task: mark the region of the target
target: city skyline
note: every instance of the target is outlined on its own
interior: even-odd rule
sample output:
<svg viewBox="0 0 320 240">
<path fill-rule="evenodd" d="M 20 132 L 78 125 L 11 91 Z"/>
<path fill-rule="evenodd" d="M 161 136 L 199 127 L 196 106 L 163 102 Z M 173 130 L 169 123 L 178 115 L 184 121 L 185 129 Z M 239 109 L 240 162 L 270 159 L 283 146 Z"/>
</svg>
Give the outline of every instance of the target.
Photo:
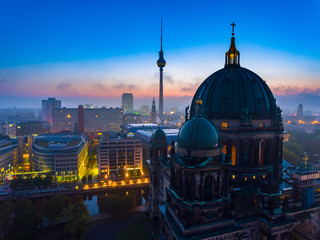
<svg viewBox="0 0 320 240">
<path fill-rule="evenodd" d="M 167 64 L 164 74 L 164 107 L 173 101 L 180 108 L 189 104 L 194 93 L 202 81 L 212 73 L 223 67 L 225 53 L 230 45 L 231 29 L 230 24 L 233 20 L 237 25 L 235 29 L 236 44 L 241 54 L 241 66 L 251 69 L 261 76 L 268 84 L 274 93 L 280 105 L 293 99 L 303 102 L 303 97 L 313 100 L 320 99 L 319 68 L 320 52 L 316 41 L 320 35 L 317 29 L 319 4 L 316 0 L 303 5 L 291 1 L 260 3 L 213 3 L 206 1 L 201 5 L 162 2 L 168 6 L 158 11 L 150 2 L 135 4 L 129 2 L 119 3 L 106 3 L 98 2 L 94 5 L 57 2 L 53 4 L 34 1 L 26 3 L 19 1 L 13 3 L 2 3 L 3 14 L 1 16 L 0 30 L 5 37 L 0 40 L 0 107 L 40 107 L 42 98 L 55 97 L 62 100 L 63 105 L 68 107 L 86 103 L 91 103 L 95 105 L 121 106 L 121 93 L 128 91 L 133 93 L 135 100 L 135 106 L 151 103 L 153 96 L 158 96 L 158 69 L 155 63 L 158 56 L 160 37 L 160 19 L 163 18 L 163 45 L 166 56 Z"/>
</svg>

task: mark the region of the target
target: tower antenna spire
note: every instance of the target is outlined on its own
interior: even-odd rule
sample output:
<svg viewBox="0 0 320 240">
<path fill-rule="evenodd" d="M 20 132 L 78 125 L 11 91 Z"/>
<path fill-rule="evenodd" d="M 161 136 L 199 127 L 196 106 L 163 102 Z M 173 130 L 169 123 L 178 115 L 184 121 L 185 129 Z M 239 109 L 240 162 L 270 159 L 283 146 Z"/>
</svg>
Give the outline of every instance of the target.
<svg viewBox="0 0 320 240">
<path fill-rule="evenodd" d="M 162 17 L 161 20 L 161 47 L 160 51 L 162 52 Z"/>
</svg>

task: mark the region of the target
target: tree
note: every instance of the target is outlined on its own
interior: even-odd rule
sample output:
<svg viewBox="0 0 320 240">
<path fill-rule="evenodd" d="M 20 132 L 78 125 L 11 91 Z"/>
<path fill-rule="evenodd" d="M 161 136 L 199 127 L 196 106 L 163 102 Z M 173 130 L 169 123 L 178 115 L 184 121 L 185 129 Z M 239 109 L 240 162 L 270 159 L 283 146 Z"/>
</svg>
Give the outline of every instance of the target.
<svg viewBox="0 0 320 240">
<path fill-rule="evenodd" d="M 35 208 L 37 215 L 38 218 L 40 223 L 40 227 L 46 226 L 47 224 L 47 216 L 48 200 L 45 198 L 40 198 L 42 199 L 38 199 L 35 204 Z"/>
<path fill-rule="evenodd" d="M 6 201 L 7 202 L 3 202 L 0 206 L 0 232 L 3 237 L 3 239 L 7 239 L 8 237 L 9 229 L 12 223 L 14 211 L 14 204 L 15 203 Z"/>
<path fill-rule="evenodd" d="M 287 142 L 289 143 L 284 143 L 284 147 L 289 151 L 294 153 L 295 154 L 299 156 L 302 156 L 303 154 L 303 146 L 301 144 L 294 142 Z"/>
<path fill-rule="evenodd" d="M 10 230 L 9 237 L 12 239 L 22 240 L 27 239 L 33 239 L 38 223 L 37 219 L 37 215 L 34 207 L 31 201 L 27 199 L 21 199 L 16 202 L 14 209 L 14 215 L 12 224 L 12 228 Z"/>
<path fill-rule="evenodd" d="M 93 179 L 92 175 L 88 175 L 88 182 L 92 182 L 92 177 Z"/>
<path fill-rule="evenodd" d="M 86 183 L 87 179 L 86 176 L 83 176 L 82 178 L 82 182 L 83 184 Z"/>
<path fill-rule="evenodd" d="M 46 215 L 48 217 L 49 223 L 53 224 L 57 224 L 61 223 L 64 219 L 63 211 L 68 205 L 70 201 L 70 198 L 66 195 L 59 194 L 52 197 L 47 204 Z"/>
<path fill-rule="evenodd" d="M 291 164 L 293 165 L 297 165 L 299 164 L 299 160 L 300 160 L 299 156 L 293 152 L 289 151 L 288 149 L 284 147 L 283 150 L 283 156 L 284 160 L 285 160 Z"/>
<path fill-rule="evenodd" d="M 77 239 L 81 239 L 81 236 L 84 234 L 88 220 L 89 220 L 90 214 L 86 206 L 83 201 L 77 201 L 73 203 L 70 203 L 66 209 L 64 210 L 64 214 L 66 222 L 65 228 L 65 232 L 71 236 L 76 238 Z"/>
</svg>

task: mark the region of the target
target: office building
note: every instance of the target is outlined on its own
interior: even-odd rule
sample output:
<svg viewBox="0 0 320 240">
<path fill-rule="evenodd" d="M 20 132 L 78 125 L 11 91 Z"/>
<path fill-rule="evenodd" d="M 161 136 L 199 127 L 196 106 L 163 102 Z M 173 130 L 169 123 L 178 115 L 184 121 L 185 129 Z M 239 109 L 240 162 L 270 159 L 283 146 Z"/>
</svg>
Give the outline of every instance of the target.
<svg viewBox="0 0 320 240">
<path fill-rule="evenodd" d="M 35 137 L 32 149 L 34 169 L 37 171 L 51 171 L 55 177 L 56 181 L 77 181 L 82 179 L 86 172 L 86 166 L 88 158 L 88 144 L 86 139 L 83 135 L 66 133 L 62 133 L 58 134 L 46 134 Z"/>
<path fill-rule="evenodd" d="M 23 121 L 16 123 L 16 136 L 33 135 L 38 135 L 48 133 L 50 133 L 50 123 L 46 121 L 36 120 L 31 120 L 29 121 Z"/>
<path fill-rule="evenodd" d="M 303 105 L 301 103 L 298 105 L 297 114 L 297 119 L 300 120 L 304 120 L 304 116 Z"/>
<path fill-rule="evenodd" d="M 9 123 L 5 122 L 1 124 L 1 134 L 5 136 L 8 136 L 12 138 L 16 137 L 16 124 L 13 122 Z"/>
<path fill-rule="evenodd" d="M 11 139 L 7 136 L 5 136 L 0 137 L 0 174 L 1 178 L 3 178 L 5 174 L 10 172 L 13 168 L 14 164 L 18 162 L 19 161 L 18 144 L 16 140 L 17 139 Z"/>
<path fill-rule="evenodd" d="M 119 108 L 84 108 L 81 105 L 77 108 L 69 108 L 53 109 L 53 122 L 52 131 L 53 133 L 64 132 L 73 132 L 76 123 L 78 125 L 79 132 L 86 133 L 99 133 L 112 131 L 117 132 L 120 130 L 120 127 L 123 122 L 123 109 Z"/>
<path fill-rule="evenodd" d="M 124 113 L 133 113 L 133 94 L 131 93 L 123 93 L 122 96 L 122 107 L 124 111 Z"/>
<path fill-rule="evenodd" d="M 142 167 L 142 151 L 141 140 L 130 136 L 115 134 L 112 135 L 104 134 L 101 139 L 99 144 L 98 153 L 98 161 L 99 175 L 109 179 L 113 179 L 117 180 L 123 178 L 124 176 L 128 177 L 130 172 L 139 171 L 141 175 Z"/>
<path fill-rule="evenodd" d="M 52 122 L 52 113 L 53 109 L 60 108 L 61 108 L 61 101 L 54 98 L 48 98 L 48 100 L 42 100 L 42 120 L 50 122 Z"/>
</svg>

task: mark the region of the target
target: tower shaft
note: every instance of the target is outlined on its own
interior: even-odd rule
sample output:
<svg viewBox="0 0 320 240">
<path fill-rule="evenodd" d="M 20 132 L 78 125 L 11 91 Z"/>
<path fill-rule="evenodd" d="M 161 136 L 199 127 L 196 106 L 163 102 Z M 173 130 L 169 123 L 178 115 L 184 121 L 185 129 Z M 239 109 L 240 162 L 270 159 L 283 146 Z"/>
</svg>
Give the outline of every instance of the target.
<svg viewBox="0 0 320 240">
<path fill-rule="evenodd" d="M 163 118 L 163 68 L 158 69 L 160 70 L 160 77 L 159 92 L 159 117 L 161 120 L 162 122 Z"/>
</svg>

